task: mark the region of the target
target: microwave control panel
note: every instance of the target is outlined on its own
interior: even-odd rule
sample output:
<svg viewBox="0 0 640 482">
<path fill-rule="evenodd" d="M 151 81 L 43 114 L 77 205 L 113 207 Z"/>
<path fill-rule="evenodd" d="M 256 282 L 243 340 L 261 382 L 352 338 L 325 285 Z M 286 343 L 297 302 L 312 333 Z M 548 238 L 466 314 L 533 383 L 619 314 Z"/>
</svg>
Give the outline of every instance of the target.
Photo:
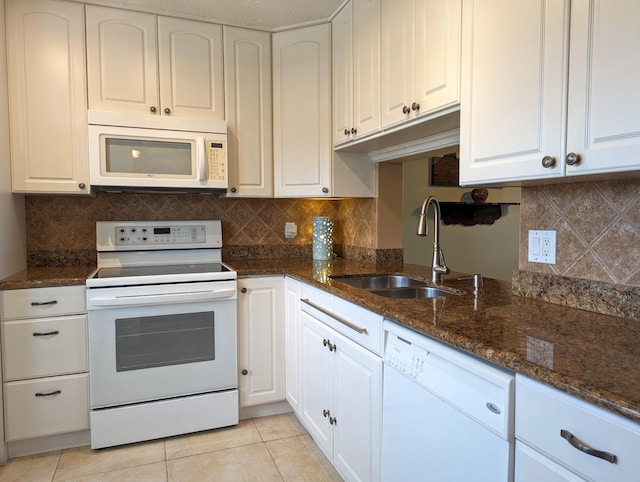
<svg viewBox="0 0 640 482">
<path fill-rule="evenodd" d="M 207 141 L 207 147 L 208 173 L 208 179 L 214 181 L 225 181 L 227 178 L 227 164 L 226 143 L 223 141 Z"/>
</svg>

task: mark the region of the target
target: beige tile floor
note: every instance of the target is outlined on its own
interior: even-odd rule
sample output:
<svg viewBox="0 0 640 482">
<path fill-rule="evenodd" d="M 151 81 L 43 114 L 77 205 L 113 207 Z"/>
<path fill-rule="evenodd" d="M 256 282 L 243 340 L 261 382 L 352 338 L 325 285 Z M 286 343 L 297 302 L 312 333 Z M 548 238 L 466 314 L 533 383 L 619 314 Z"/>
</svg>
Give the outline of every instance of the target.
<svg viewBox="0 0 640 482">
<path fill-rule="evenodd" d="M 123 482 L 194 481 L 342 481 L 340 477 L 293 414 L 280 415 L 244 420 L 237 426 L 193 434 L 105 449 L 93 450 L 88 446 L 11 459 L 6 466 L 0 468 L 0 481 L 38 482 L 43 481 Z"/>
</svg>

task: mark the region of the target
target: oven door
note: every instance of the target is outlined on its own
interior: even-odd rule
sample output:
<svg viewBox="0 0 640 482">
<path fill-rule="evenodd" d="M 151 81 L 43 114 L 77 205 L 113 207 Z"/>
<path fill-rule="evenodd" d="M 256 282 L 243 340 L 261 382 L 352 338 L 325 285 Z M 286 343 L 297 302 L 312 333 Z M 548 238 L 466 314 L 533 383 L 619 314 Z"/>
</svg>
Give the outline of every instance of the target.
<svg viewBox="0 0 640 482">
<path fill-rule="evenodd" d="M 211 283 L 186 283 L 182 285 L 157 285 L 146 287 L 88 289 L 91 405 L 92 409 L 110 407 L 208 392 L 237 388 L 237 323 L 235 281 L 222 281 Z"/>
</svg>

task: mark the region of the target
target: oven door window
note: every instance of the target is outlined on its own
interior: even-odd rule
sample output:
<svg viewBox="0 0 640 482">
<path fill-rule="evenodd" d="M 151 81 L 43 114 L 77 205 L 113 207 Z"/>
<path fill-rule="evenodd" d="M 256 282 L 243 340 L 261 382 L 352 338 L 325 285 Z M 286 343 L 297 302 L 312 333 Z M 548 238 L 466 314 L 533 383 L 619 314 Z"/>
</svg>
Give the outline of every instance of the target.
<svg viewBox="0 0 640 482">
<path fill-rule="evenodd" d="M 116 371 L 119 372 L 215 360 L 215 353 L 214 312 L 197 312 L 182 314 L 158 315 L 146 317 L 119 318 L 115 320 L 116 346 Z"/>
</svg>

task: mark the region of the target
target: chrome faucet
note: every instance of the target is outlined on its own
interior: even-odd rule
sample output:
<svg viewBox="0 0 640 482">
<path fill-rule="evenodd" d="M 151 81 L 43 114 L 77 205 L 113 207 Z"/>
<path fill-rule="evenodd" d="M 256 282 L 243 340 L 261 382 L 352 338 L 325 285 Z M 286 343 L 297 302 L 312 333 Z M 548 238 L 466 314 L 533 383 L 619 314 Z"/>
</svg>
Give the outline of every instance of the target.
<svg viewBox="0 0 640 482">
<path fill-rule="evenodd" d="M 427 213 L 429 205 L 433 203 L 434 211 L 434 241 L 433 248 L 432 271 L 431 281 L 437 284 L 441 284 L 442 280 L 442 275 L 450 273 L 450 269 L 446 265 L 443 253 L 440 247 L 439 234 L 439 225 L 441 216 L 440 205 L 435 197 L 430 196 L 423 201 L 417 231 L 417 235 L 423 237 L 428 234 L 427 223 Z"/>
</svg>

